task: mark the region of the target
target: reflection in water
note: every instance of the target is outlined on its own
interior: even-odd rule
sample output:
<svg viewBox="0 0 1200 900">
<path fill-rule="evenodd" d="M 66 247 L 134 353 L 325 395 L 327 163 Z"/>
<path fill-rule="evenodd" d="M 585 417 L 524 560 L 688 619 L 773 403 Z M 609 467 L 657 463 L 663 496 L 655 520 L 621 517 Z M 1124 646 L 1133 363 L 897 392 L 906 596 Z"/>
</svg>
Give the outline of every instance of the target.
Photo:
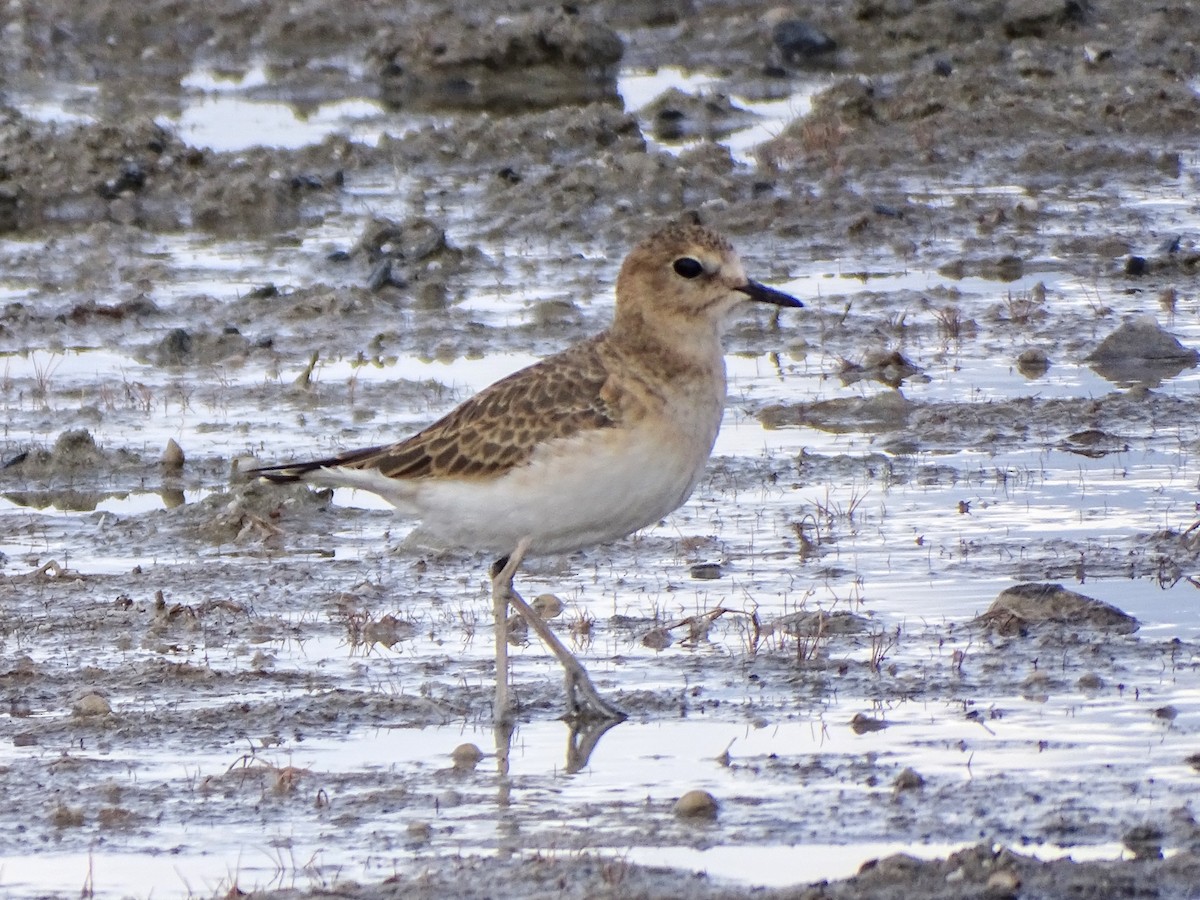
<svg viewBox="0 0 1200 900">
<path fill-rule="evenodd" d="M 566 757 L 566 774 L 573 775 L 580 773 L 590 765 L 591 756 L 603 736 L 625 720 L 621 719 L 584 719 L 575 717 L 563 720 L 568 729 Z M 497 805 L 499 809 L 508 809 L 511 801 L 511 782 L 509 778 L 512 744 L 515 726 L 511 721 L 501 719 L 494 728 L 498 780 Z"/>
<path fill-rule="evenodd" d="M 37 490 L 5 492 L 0 497 L 17 507 L 36 510 L 54 510 L 62 512 L 94 512 L 103 505 L 105 511 L 132 514 L 160 509 L 174 509 L 186 504 L 188 498 L 182 489 L 164 485 L 156 491 L 89 491 L 70 489 Z"/>
<path fill-rule="evenodd" d="M 1133 358 L 1108 358 L 1098 359 L 1090 363 L 1090 368 L 1105 379 L 1125 388 L 1141 387 L 1148 388 L 1157 388 L 1164 382 L 1177 376 L 1187 369 L 1193 368 L 1198 364 L 1194 358 L 1176 357 L 1159 359 Z"/>
</svg>

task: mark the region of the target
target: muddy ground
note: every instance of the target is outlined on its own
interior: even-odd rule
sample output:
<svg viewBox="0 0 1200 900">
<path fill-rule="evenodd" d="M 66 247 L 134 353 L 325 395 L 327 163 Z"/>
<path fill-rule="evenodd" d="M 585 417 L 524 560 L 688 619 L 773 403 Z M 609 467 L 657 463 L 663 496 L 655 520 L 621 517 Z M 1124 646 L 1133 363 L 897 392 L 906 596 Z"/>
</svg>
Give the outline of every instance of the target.
<svg viewBox="0 0 1200 900">
<path fill-rule="evenodd" d="M 1200 12 L 1190 3 L 1055 2 L 597 3 L 551 11 L 518 3 L 13 2 L 0 11 L 0 455 L 0 680 L 9 710 L 0 717 L 0 888 L 7 896 L 207 896 L 239 890 L 284 896 L 1200 897 L 1200 616 L 1196 615 L 1200 309 Z M 451 754 L 463 742 L 491 753 L 488 559 L 420 556 L 402 546 L 406 525 L 363 498 L 246 483 L 241 468 L 395 439 L 503 373 L 605 326 L 620 258 L 646 232 L 691 208 L 732 237 L 753 276 L 806 298 L 797 316 L 748 315 L 731 328 L 731 409 L 707 479 L 687 507 L 632 541 L 530 566 L 524 589 L 565 599 L 559 627 L 630 720 L 604 735 L 572 734 L 558 721 L 560 678 L 537 643 L 514 646 L 520 715 L 511 776 Z M 849 848 L 864 871 L 843 881 L 808 847 Z M 680 817 L 674 800 L 693 787 L 716 796 L 715 816 Z M 625 95 L 656 70 L 668 81 L 644 107 Z M 731 139 L 766 120 L 751 147 Z"/>
</svg>

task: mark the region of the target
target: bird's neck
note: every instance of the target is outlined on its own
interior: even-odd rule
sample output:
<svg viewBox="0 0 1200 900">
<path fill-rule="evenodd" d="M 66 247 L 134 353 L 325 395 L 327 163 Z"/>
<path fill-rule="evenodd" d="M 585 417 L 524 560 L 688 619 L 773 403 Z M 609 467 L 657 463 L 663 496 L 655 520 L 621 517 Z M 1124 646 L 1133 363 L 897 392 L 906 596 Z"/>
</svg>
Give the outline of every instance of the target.
<svg viewBox="0 0 1200 900">
<path fill-rule="evenodd" d="M 626 314 L 617 317 L 608 333 L 608 343 L 623 356 L 655 377 L 666 380 L 703 378 L 724 380 L 724 362 L 719 329 L 711 322 L 703 320 L 681 320 L 676 316 L 669 324 L 649 321 L 637 312 L 624 311 Z"/>
</svg>

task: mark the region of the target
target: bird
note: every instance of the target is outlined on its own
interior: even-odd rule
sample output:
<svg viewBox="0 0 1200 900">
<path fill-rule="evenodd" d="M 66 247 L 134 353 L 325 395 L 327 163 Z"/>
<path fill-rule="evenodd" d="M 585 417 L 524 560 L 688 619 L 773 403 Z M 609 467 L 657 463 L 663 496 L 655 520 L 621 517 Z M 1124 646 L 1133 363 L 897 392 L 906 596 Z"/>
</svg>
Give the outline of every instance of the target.
<svg viewBox="0 0 1200 900">
<path fill-rule="evenodd" d="M 348 487 L 373 492 L 419 522 L 407 540 L 412 545 L 440 550 L 465 549 L 499 554 L 490 571 L 496 643 L 495 721 L 511 721 L 507 644 L 509 607 L 517 611 L 563 664 L 566 682 L 567 720 L 621 720 L 626 714 L 598 693 L 582 665 L 513 587 L 514 577 L 528 554 L 562 554 L 621 539 L 662 519 L 687 501 L 703 475 L 722 421 L 726 395 L 726 371 L 721 337 L 735 309 L 748 302 L 792 309 L 804 306 L 796 297 L 748 278 L 731 241 L 692 215 L 670 223 L 638 243 L 625 258 L 616 279 L 614 314 L 608 328 L 491 384 L 424 429 L 397 442 L 346 452 L 327 458 L 259 467 L 249 473 L 277 483 L 302 482 L 324 487 Z"/>
</svg>

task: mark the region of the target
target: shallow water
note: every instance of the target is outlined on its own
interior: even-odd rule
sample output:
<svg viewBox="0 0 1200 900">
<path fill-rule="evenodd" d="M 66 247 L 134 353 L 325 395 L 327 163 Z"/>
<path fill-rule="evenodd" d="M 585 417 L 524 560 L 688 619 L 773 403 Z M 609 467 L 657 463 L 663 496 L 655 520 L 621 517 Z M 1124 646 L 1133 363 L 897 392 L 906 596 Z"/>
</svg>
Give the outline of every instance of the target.
<svg viewBox="0 0 1200 900">
<path fill-rule="evenodd" d="M 246 454 L 270 461 L 388 440 L 425 423 L 463 397 L 553 348 L 521 331 L 535 302 L 580 288 L 555 289 L 563 260 L 532 238 L 481 246 L 509 277 L 482 275 L 456 311 L 513 339 L 480 357 L 457 354 L 453 325 L 443 335 L 452 352 L 320 358 L 308 392 L 289 392 L 306 359 L 258 352 L 184 370 L 147 363 L 144 347 L 45 347 L 0 358 L 6 454 L 85 424 L 103 450 L 130 449 L 153 461 L 170 438 L 208 467 L 181 482 L 144 469 L 89 480 L 90 503 L 64 493 L 90 476 L 57 476 L 50 485 L 7 484 L 0 505 L 4 576 L 21 576 L 52 558 L 85 577 L 79 590 L 40 581 L 15 603 L 4 646 L 51 686 L 14 688 L 32 697 L 32 715 L 9 715 L 10 733 L 37 733 L 36 743 L 6 742 L 0 757 L 14 783 L 45 779 L 45 792 L 22 794 L 37 819 L 0 841 L 0 886 L 11 895 L 81 889 L 157 897 L 383 878 L 458 854 L 589 850 L 765 885 L 838 877 L 894 848 L 929 856 L 984 839 L 1087 858 L 1116 858 L 1125 831 L 1187 801 L 1200 701 L 1200 618 L 1193 562 L 1154 546 L 1150 536 L 1194 523 L 1200 422 L 1114 414 L 1100 425 L 1088 402 L 1130 392 L 1087 366 L 1084 355 L 1125 316 L 1147 312 L 1147 297 L 1069 274 L 1051 258 L 1011 283 L 921 271 L 884 248 L 868 259 L 788 260 L 781 287 L 807 299 L 808 310 L 731 335 L 730 405 L 709 475 L 686 507 L 633 541 L 530 567 L 525 587 L 563 596 L 569 623 L 594 618 L 591 636 L 578 642 L 602 691 L 628 705 L 632 719 L 604 735 L 583 771 L 568 775 L 568 731 L 554 716 L 558 672 L 538 644 L 514 649 L 516 691 L 530 711 L 516 733 L 507 788 L 487 757 L 473 773 L 449 772 L 451 750 L 466 740 L 494 750 L 486 710 L 491 639 L 481 560 L 418 560 L 393 548 L 405 533 L 375 498 L 338 490 L 332 512 L 282 512 L 280 536 L 206 543 L 182 517 L 227 488 L 221 463 Z M 196 71 L 172 124 L 194 144 L 239 151 L 262 139 L 292 149 L 337 133 L 368 141 L 414 126 L 367 98 L 344 98 L 307 109 L 258 95 L 268 78 L 258 69 L 234 80 Z M 145 251 L 170 269 L 154 300 L 185 323 L 196 293 L 230 304 L 259 284 L 295 284 L 298 250 L 190 233 L 156 236 Z M 840 364 L 882 344 L 897 346 L 924 371 L 899 389 L 920 410 L 944 404 L 943 427 L 765 427 L 756 415 L 769 405 L 884 396 L 893 388 L 837 378 Z M 1002 589 L 1020 581 L 1058 581 L 1138 617 L 1137 637 L 1067 633 L 1027 640 L 990 637 L 970 623 Z M 395 182 L 377 174 L 348 184 L 345 209 L 295 236 L 301 249 L 352 244 L 364 215 L 404 208 Z M 1184 186 L 1200 172 L 1193 157 L 1174 187 L 1120 196 L 1156 230 L 1197 229 L 1200 213 Z M 754 639 L 749 616 L 766 625 L 801 608 L 856 612 L 868 619 L 863 633 L 805 641 L 777 632 Z M 413 628 L 390 648 L 351 641 L 338 596 L 377 619 L 390 612 Z M 765 118 L 728 142 L 737 157 L 807 106 L 811 85 L 784 101 L 747 105 Z M 153 618 L 154 590 L 187 608 L 224 598 L 249 610 L 190 627 Z M 717 78 L 672 70 L 623 78 L 626 105 L 635 110 L 668 85 L 700 90 Z M 651 626 L 729 608 L 702 637 L 655 651 L 641 643 Z M 586 247 L 580 279 L 597 279 L 585 302 L 602 321 L 617 261 Z M 671 814 L 673 799 L 701 787 L 723 804 L 716 824 L 685 824 Z M 115 713 L 108 726 L 72 719 L 71 705 L 89 685 L 104 691 Z M 1158 317 L 1186 346 L 1200 346 L 1195 298 Z M 1020 375 L 1014 358 L 1027 345 L 1046 347 L 1053 365 L 1038 379 Z M 1164 398 L 1194 397 L 1200 371 L 1190 368 L 1153 388 Z M 951 204 L 971 187 L 953 183 L 915 186 L 912 196 Z M 35 96 L 18 107 L 45 120 L 70 121 L 76 112 Z M 1092 457 L 1064 440 L 1094 426 L 1114 438 Z M 155 676 L 160 661 L 200 668 L 216 685 Z M 1023 322 L 1004 316 L 1041 284 L 1049 299 Z M 1098 208 L 1084 190 L 1041 199 L 1065 210 Z M 894 792 L 893 781 L 908 766 L 926 779 L 921 791 Z M 43 628 L 49 607 L 71 606 L 66 632 Z M 719 581 L 690 578 L 693 562 L 721 562 Z M 128 592 L 134 612 L 115 625 L 105 615 Z M 884 727 L 860 733 L 850 722 L 860 713 Z M 983 412 L 1011 407 L 1012 415 L 981 427 Z M 1066 414 L 1031 404 L 1078 400 Z M 0 284 L 0 297 L 19 297 L 24 287 Z M 880 337 L 902 315 L 912 327 Z M 964 327 L 945 328 L 950 306 Z M 448 229 L 464 228 L 448 204 Z"/>
</svg>

